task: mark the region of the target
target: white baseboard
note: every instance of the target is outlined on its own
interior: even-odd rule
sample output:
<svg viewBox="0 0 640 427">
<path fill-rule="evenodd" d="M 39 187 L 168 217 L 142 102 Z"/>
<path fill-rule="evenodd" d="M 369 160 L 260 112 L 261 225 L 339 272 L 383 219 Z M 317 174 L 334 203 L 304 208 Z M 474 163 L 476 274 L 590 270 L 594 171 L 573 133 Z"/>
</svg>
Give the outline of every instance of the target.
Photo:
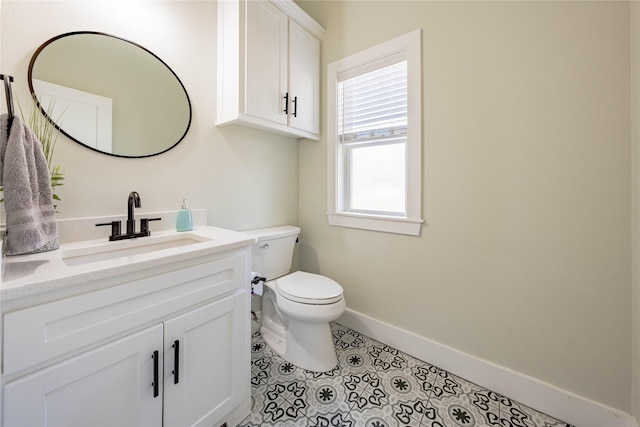
<svg viewBox="0 0 640 427">
<path fill-rule="evenodd" d="M 336 322 L 397 349 L 410 355 L 505 396 L 541 412 L 579 427 L 639 427 L 637 421 L 629 414 L 577 395 L 531 377 L 455 349 L 377 320 L 363 314 L 348 309 Z"/>
</svg>

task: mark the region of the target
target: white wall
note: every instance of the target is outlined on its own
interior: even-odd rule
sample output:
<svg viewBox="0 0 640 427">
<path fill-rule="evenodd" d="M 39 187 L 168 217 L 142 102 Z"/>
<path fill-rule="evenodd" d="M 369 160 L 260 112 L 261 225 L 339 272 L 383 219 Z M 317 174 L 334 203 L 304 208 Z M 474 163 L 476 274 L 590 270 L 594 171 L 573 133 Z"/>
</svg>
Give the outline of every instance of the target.
<svg viewBox="0 0 640 427">
<path fill-rule="evenodd" d="M 168 64 L 181 79 L 189 94 L 193 110 L 193 119 L 188 135 L 176 148 L 159 156 L 142 159 L 123 159 L 96 153 L 62 137 L 56 149 L 55 161 L 63 166 L 66 182 L 60 189 L 59 218 L 120 214 L 125 212 L 128 192 L 138 190 L 142 199 L 141 213 L 179 209 L 183 198 L 188 198 L 191 208 L 207 208 L 209 224 L 239 230 L 297 222 L 297 164 L 298 146 L 295 140 L 262 132 L 234 127 L 216 128 L 214 124 L 216 103 L 216 3 L 197 1 L 2 1 L 1 36 L 3 72 L 14 75 L 16 96 L 24 108 L 29 104 L 27 74 L 29 60 L 38 46 L 53 36 L 69 31 L 88 30 L 106 32 L 135 42 L 154 52 Z"/>
<path fill-rule="evenodd" d="M 631 218 L 629 2 L 493 2 L 303 1 L 298 3 L 328 30 L 323 46 L 323 65 L 416 28 L 423 28 L 424 227 L 419 238 L 327 226 L 326 215 L 326 142 L 303 141 L 300 146 L 299 220 L 303 230 L 300 268 L 329 275 L 343 284 L 348 308 L 621 410 L 631 412 Z"/>
</svg>

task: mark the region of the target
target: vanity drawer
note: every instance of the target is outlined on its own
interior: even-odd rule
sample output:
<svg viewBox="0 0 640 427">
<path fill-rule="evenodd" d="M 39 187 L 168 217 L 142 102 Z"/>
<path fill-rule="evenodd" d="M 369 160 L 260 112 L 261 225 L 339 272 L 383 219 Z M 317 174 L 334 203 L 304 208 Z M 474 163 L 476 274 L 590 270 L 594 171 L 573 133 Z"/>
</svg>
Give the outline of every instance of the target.
<svg viewBox="0 0 640 427">
<path fill-rule="evenodd" d="M 38 364 L 103 343 L 110 338 L 164 320 L 173 314 L 208 301 L 237 289 L 248 286 L 246 274 L 247 255 L 243 253 L 225 258 L 126 283 L 84 294 L 8 313 L 4 315 L 3 372 L 6 376 Z"/>
</svg>

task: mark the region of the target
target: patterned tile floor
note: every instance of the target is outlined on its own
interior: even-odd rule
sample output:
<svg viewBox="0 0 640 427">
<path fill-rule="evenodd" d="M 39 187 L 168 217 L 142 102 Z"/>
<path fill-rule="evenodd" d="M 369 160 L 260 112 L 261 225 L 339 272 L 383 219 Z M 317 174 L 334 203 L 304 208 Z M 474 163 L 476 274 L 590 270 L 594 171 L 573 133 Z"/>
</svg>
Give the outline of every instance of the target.
<svg viewBox="0 0 640 427">
<path fill-rule="evenodd" d="M 338 324 L 331 323 L 339 364 L 334 370 L 321 374 L 301 369 L 283 360 L 268 348 L 258 332 L 252 338 L 251 380 L 252 384 L 252 413 L 239 424 L 243 427 L 295 426 L 324 427 L 389 427 L 393 426 L 464 427 L 488 426 L 511 427 L 552 427 L 569 426 L 564 423 L 408 355 Z"/>
</svg>

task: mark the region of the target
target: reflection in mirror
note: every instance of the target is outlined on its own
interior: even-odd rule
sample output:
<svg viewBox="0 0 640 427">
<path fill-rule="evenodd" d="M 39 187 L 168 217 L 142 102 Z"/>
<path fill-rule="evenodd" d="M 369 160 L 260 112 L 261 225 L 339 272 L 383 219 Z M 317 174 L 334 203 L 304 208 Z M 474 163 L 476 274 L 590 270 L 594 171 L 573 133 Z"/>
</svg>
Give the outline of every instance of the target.
<svg viewBox="0 0 640 427">
<path fill-rule="evenodd" d="M 122 157 L 145 157 L 160 154 L 172 148 L 182 140 L 188 131 L 191 120 L 191 106 L 186 90 L 177 76 L 161 59 L 146 49 L 134 43 L 108 34 L 93 32 L 73 32 L 59 35 L 49 40 L 39 47 L 31 59 L 28 77 L 31 93 L 38 98 L 41 108 L 65 135 L 83 145 L 100 152 Z"/>
</svg>

